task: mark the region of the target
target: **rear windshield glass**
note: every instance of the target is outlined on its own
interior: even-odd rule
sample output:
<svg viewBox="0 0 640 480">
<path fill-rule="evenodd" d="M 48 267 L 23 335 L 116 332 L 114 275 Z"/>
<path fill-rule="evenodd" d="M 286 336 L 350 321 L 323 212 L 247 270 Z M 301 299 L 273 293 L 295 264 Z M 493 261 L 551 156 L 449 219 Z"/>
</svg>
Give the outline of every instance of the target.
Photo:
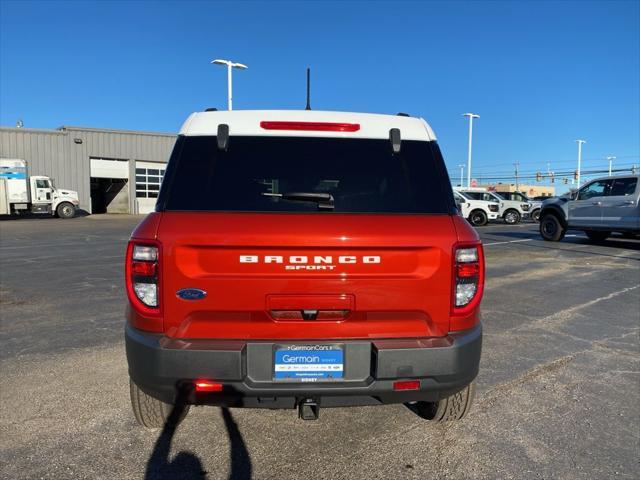
<svg viewBox="0 0 640 480">
<path fill-rule="evenodd" d="M 181 136 L 178 140 L 170 161 L 158 204 L 159 210 L 206 211 L 284 212 L 319 212 L 319 202 L 284 198 L 291 193 L 331 194 L 333 201 L 330 209 L 323 208 L 322 213 L 450 213 L 454 206 L 448 177 L 437 145 L 433 142 L 402 140 L 401 153 L 393 155 L 389 140 L 364 139 L 273 137 L 230 137 L 227 151 L 218 150 L 216 137 L 202 136 L 187 137 Z"/>
</svg>

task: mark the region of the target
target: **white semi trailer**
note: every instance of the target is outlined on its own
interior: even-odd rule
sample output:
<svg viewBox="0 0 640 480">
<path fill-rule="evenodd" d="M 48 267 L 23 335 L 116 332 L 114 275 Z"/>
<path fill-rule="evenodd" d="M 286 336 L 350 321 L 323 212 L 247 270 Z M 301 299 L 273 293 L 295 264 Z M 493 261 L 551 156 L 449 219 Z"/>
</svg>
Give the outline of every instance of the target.
<svg viewBox="0 0 640 480">
<path fill-rule="evenodd" d="M 59 189 L 55 188 L 51 179 L 47 176 L 28 175 L 27 164 L 23 159 L 0 159 L 0 215 L 20 215 L 28 212 L 42 214 L 56 215 L 61 218 L 74 218 L 79 202 L 77 192 L 65 189 Z"/>
</svg>

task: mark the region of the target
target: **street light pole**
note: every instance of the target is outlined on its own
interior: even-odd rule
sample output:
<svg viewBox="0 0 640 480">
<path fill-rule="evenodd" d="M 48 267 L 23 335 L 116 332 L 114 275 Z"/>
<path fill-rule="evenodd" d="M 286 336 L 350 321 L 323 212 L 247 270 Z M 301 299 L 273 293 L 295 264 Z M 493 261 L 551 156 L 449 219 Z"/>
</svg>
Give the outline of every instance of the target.
<svg viewBox="0 0 640 480">
<path fill-rule="evenodd" d="M 460 187 L 463 187 L 464 175 L 463 170 L 464 172 L 464 164 L 459 164 L 458 166 L 460 169 Z"/>
<path fill-rule="evenodd" d="M 578 144 L 578 156 L 577 177 L 577 188 L 581 187 L 580 186 L 581 167 L 582 151 L 582 145 L 587 142 L 584 140 L 579 139 L 574 141 Z"/>
<path fill-rule="evenodd" d="M 469 128 L 468 151 L 467 174 L 467 188 L 470 188 L 471 184 L 471 172 L 472 150 L 472 140 L 473 118 L 480 118 L 480 116 L 476 114 L 472 113 L 466 113 L 462 115 L 469 118 Z"/>
<path fill-rule="evenodd" d="M 617 158 L 614 156 L 610 156 L 612 155 L 608 156 L 607 155 L 606 160 L 610 161 L 609 162 L 609 176 L 613 175 L 612 174 L 612 162 Z"/>
<path fill-rule="evenodd" d="M 232 68 L 245 69 L 249 68 L 245 65 L 240 63 L 235 63 L 231 61 L 227 60 L 220 59 L 216 59 L 211 62 L 212 64 L 227 65 L 228 95 L 228 110 L 231 111 L 232 109 L 233 96 L 232 93 Z"/>
<path fill-rule="evenodd" d="M 232 109 L 233 96 L 232 91 L 233 91 L 232 86 L 232 67 L 230 62 L 228 65 L 227 63 L 227 71 L 228 93 L 228 110 L 231 111 Z"/>
</svg>

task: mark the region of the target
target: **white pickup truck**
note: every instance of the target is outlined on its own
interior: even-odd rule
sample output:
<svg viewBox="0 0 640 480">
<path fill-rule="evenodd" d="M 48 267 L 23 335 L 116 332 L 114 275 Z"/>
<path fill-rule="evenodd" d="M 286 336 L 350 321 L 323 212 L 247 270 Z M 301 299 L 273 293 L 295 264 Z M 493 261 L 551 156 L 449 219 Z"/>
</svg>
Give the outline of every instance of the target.
<svg viewBox="0 0 640 480">
<path fill-rule="evenodd" d="M 55 215 L 61 218 L 70 218 L 74 217 L 79 204 L 78 193 L 67 189 L 58 189 L 54 187 L 52 179 L 47 176 L 28 175 L 26 161 L 19 159 L 0 159 L 0 215 L 18 215 L 30 212 L 31 213 Z"/>
</svg>

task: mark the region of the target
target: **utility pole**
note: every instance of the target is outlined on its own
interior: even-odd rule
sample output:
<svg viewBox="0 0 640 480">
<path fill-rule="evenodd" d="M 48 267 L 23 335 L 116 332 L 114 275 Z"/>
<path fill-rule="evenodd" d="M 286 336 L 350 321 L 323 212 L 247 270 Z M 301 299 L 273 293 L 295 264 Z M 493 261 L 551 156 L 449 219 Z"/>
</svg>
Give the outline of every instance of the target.
<svg viewBox="0 0 640 480">
<path fill-rule="evenodd" d="M 519 173 L 518 171 L 519 163 L 517 162 L 513 164 L 515 168 L 515 175 L 516 191 L 519 191 Z"/>
<path fill-rule="evenodd" d="M 606 157 L 606 161 L 607 159 L 609 163 L 609 176 L 613 175 L 612 174 L 612 163 L 616 158 L 617 157 L 613 156 L 610 155 Z"/>
<path fill-rule="evenodd" d="M 574 141 L 578 144 L 578 153 L 577 178 L 576 177 L 577 184 L 577 188 L 581 187 L 580 186 L 581 167 L 582 153 L 582 145 L 586 143 L 586 140 L 579 139 Z"/>
<path fill-rule="evenodd" d="M 460 187 L 463 187 L 464 175 L 464 164 L 459 164 L 458 166 L 460 169 Z"/>
<path fill-rule="evenodd" d="M 475 118 L 480 118 L 480 116 L 476 114 L 472 113 L 466 113 L 462 115 L 469 118 L 469 128 L 468 151 L 467 174 L 467 188 L 471 188 L 471 172 L 472 150 L 472 142 L 473 120 Z"/>
</svg>

